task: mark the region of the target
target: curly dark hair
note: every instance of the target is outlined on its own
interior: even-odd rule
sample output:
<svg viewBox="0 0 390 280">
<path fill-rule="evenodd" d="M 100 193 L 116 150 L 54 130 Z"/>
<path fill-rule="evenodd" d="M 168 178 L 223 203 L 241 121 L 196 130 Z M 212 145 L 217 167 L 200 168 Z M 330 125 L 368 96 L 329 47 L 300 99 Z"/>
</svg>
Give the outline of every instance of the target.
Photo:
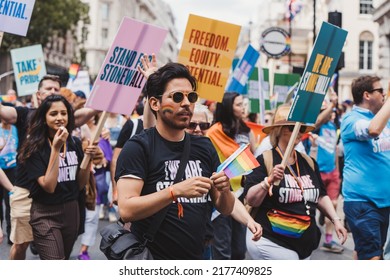
<svg viewBox="0 0 390 280">
<path fill-rule="evenodd" d="M 245 123 L 242 119 L 238 119 L 234 116 L 233 109 L 233 105 L 235 98 L 240 95 L 236 92 L 225 92 L 222 103 L 217 103 L 214 120 L 216 122 L 220 122 L 222 125 L 224 133 L 230 137 L 230 138 L 234 139 L 235 135 L 239 133 L 249 133 L 250 129 Z"/>
<path fill-rule="evenodd" d="M 71 105 L 63 96 L 59 95 L 52 95 L 45 98 L 41 104 L 36 110 L 33 114 L 31 119 L 31 123 L 27 130 L 27 137 L 22 145 L 20 150 L 18 154 L 18 159 L 20 163 L 24 163 L 32 154 L 39 150 L 43 148 L 45 143 L 49 137 L 49 131 L 48 127 L 46 123 L 46 115 L 53 103 L 58 102 L 62 102 L 65 106 L 67 110 L 68 118 L 68 123 L 66 127 L 69 133 L 69 137 L 71 137 L 72 132 L 75 127 L 75 122 L 73 109 Z"/>
</svg>

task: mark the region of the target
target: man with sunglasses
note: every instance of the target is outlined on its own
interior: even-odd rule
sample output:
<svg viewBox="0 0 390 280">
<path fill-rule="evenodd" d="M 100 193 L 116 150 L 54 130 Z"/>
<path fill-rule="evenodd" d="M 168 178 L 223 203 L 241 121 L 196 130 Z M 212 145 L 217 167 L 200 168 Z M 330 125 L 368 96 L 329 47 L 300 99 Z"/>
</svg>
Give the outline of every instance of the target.
<svg viewBox="0 0 390 280">
<path fill-rule="evenodd" d="M 156 213 L 169 206 L 168 211 L 155 236 L 153 242 L 148 242 L 148 247 L 155 259 L 202 259 L 206 229 L 208 209 L 207 203 L 209 198 L 220 212 L 226 215 L 230 214 L 234 205 L 234 196 L 230 191 L 229 179 L 222 172 L 214 173 L 220 163 L 216 151 L 208 138 L 194 136 L 184 133 L 189 125 L 198 96 L 196 92 L 196 80 L 184 65 L 177 63 L 168 63 L 149 76 L 146 86 L 146 91 L 151 109 L 156 118 L 156 126 L 146 130 L 140 134 L 133 137 L 125 144 L 118 159 L 116 174 L 119 212 L 123 222 L 132 222 L 132 232 L 141 240 Z M 173 184 L 184 148 L 185 137 L 190 139 L 191 145 L 188 162 L 184 174 L 184 180 Z"/>
<path fill-rule="evenodd" d="M 343 182 L 342 191 L 344 198 L 344 212 L 352 233 L 358 259 L 383 259 L 383 247 L 385 243 L 389 223 L 390 203 L 390 182 L 389 178 L 390 170 L 390 99 L 385 100 L 384 91 L 378 76 L 362 76 L 352 81 L 352 93 L 355 105 L 350 112 L 346 114 L 341 123 L 341 138 L 344 145 L 345 161 L 343 172 Z"/>
</svg>

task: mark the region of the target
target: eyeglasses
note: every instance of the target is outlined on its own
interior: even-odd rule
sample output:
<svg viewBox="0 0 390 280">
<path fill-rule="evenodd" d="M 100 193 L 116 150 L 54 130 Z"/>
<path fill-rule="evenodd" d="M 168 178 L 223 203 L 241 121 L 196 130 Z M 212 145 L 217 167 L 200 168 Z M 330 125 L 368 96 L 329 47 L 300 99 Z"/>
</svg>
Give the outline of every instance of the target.
<svg viewBox="0 0 390 280">
<path fill-rule="evenodd" d="M 173 93 L 171 96 L 174 102 L 176 103 L 180 103 L 184 100 L 184 96 L 186 96 L 190 103 L 195 103 L 198 99 L 198 93 L 194 91 L 190 92 L 187 94 L 184 93 L 179 91 L 175 91 L 177 92 L 173 92 Z"/>
<path fill-rule="evenodd" d="M 305 133 L 306 129 L 306 126 L 301 126 L 299 132 L 301 133 Z M 294 128 L 294 126 L 286 126 L 290 132 L 293 132 Z"/>
<path fill-rule="evenodd" d="M 209 129 L 210 127 L 210 123 L 206 122 L 190 122 L 188 128 L 192 130 L 195 130 L 198 125 L 199 125 L 199 126 L 202 131 L 205 130 Z"/>
<path fill-rule="evenodd" d="M 380 93 L 381 94 L 382 94 L 384 93 L 384 89 L 382 88 L 375 88 L 377 89 L 373 89 L 366 92 L 372 93 L 376 91 Z"/>
</svg>

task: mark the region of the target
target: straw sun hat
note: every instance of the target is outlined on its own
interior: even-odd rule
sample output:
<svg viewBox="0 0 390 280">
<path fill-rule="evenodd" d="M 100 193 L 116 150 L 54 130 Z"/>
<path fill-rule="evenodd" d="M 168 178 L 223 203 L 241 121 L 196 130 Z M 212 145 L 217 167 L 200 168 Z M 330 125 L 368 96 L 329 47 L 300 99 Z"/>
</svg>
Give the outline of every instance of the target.
<svg viewBox="0 0 390 280">
<path fill-rule="evenodd" d="M 290 109 L 290 105 L 283 104 L 278 107 L 275 113 L 272 125 L 264 127 L 262 130 L 265 134 L 269 134 L 274 128 L 284 126 L 294 126 L 295 122 L 291 121 L 287 121 L 288 116 Z M 305 127 L 306 128 L 304 132 L 302 133 L 306 133 L 311 131 L 315 129 L 315 126 L 311 125 L 302 124 L 301 127 Z"/>
</svg>

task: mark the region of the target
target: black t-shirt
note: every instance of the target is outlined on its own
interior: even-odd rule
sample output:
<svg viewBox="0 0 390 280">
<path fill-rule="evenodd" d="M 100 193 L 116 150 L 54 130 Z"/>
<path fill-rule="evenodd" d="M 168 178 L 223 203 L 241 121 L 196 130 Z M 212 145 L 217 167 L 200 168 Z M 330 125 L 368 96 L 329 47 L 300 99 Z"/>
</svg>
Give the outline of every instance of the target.
<svg viewBox="0 0 390 280">
<path fill-rule="evenodd" d="M 300 173 L 299 177 L 303 183 L 303 187 L 308 206 L 310 206 L 310 218 L 311 222 L 310 226 L 303 234 L 300 238 L 293 238 L 278 234 L 273 232 L 271 224 L 268 218 L 267 214 L 271 209 L 301 215 L 306 215 L 306 207 L 302 197 L 301 190 L 287 167 L 285 171 L 285 176 L 278 186 L 274 186 L 272 190 L 273 196 L 266 195 L 255 218 L 256 221 L 262 225 L 264 237 L 282 246 L 293 250 L 297 252 L 301 259 L 306 258 L 311 255 L 311 252 L 318 247 L 320 233 L 315 220 L 316 209 L 319 198 L 327 194 L 320 176 L 317 163 L 315 163 L 315 172 L 310 166 L 306 160 L 297 152 L 298 158 L 298 169 L 295 164 L 291 166 L 296 175 Z M 262 182 L 267 175 L 267 170 L 264 162 L 263 155 L 256 157 L 260 164 L 253 172 L 246 176 L 245 185 L 246 194 L 251 187 Z M 274 148 L 272 151 L 273 157 L 273 165 L 281 163 L 282 158 Z"/>
<path fill-rule="evenodd" d="M 36 109 L 34 109 L 23 107 L 15 107 L 17 114 L 17 120 L 15 124 L 17 128 L 18 132 L 18 140 L 19 138 L 18 151 L 26 139 L 27 128 L 30 124 L 32 116 Z M 29 180 L 27 174 L 27 172 L 23 164 L 18 163 L 16 167 L 16 173 L 15 184 L 16 186 L 29 189 L 30 188 L 29 184 Z"/>
<path fill-rule="evenodd" d="M 117 142 L 115 146 L 117 148 L 123 148 L 123 147 L 128 139 L 129 139 L 133 130 L 134 125 L 134 121 L 138 121 L 137 127 L 135 133 L 135 134 L 139 134 L 144 128 L 143 127 L 143 120 L 140 118 L 139 118 L 135 120 L 128 120 L 123 126 L 118 137 Z"/>
<path fill-rule="evenodd" d="M 25 164 L 28 177 L 31 183 L 30 196 L 33 200 L 43 204 L 50 205 L 59 204 L 74 200 L 78 200 L 79 194 L 79 186 L 77 182 L 77 176 L 83 157 L 81 142 L 78 138 L 74 137 L 68 139 L 66 145 L 66 155 L 63 159 L 60 155 L 59 172 L 55 192 L 51 194 L 44 191 L 42 187 L 38 184 L 37 179 L 42 176 L 44 176 L 48 167 L 51 151 L 50 144 L 47 142 L 41 150 L 32 154 L 27 160 Z"/>
<path fill-rule="evenodd" d="M 165 189 L 173 183 L 184 147 L 184 141 L 178 142 L 170 142 L 161 137 L 155 128 L 150 128 L 131 138 L 124 146 L 119 156 L 116 172 L 116 180 L 127 175 L 133 175 L 142 178 L 145 183 L 140 195 L 147 195 Z M 184 218 L 178 219 L 177 203 L 172 203 L 153 241 L 147 245 L 155 259 L 202 259 L 206 229 L 206 225 L 209 218 L 208 200 L 209 194 L 202 197 L 190 199 L 178 198 L 184 209 Z M 185 171 L 184 180 L 196 176 L 210 177 L 216 170 L 220 162 L 217 154 L 209 138 L 186 134 L 186 137 L 190 137 L 191 147 L 189 158 Z M 140 240 L 147 230 L 154 216 L 132 223 L 132 230 Z"/>
<path fill-rule="evenodd" d="M 19 148 L 21 147 L 25 140 L 28 127 L 30 124 L 32 116 L 36 109 L 29 108 L 18 106 L 19 107 L 15 107 L 15 108 L 17 112 L 17 120 L 15 124 L 18 130 Z"/>
</svg>

